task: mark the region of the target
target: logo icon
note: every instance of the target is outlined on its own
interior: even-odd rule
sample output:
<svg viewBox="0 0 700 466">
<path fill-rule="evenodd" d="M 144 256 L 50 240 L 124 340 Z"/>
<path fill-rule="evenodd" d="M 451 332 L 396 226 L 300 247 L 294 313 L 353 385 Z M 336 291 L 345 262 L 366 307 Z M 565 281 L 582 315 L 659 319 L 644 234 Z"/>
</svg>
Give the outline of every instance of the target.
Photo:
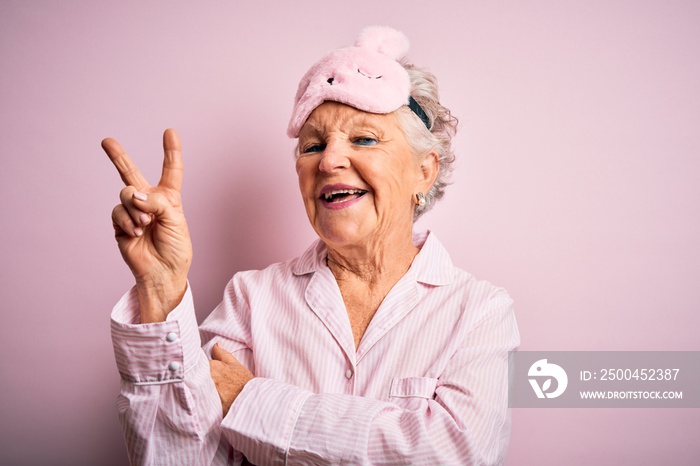
<svg viewBox="0 0 700 466">
<path fill-rule="evenodd" d="M 535 362 L 528 371 L 529 381 L 538 398 L 555 398 L 561 395 L 566 389 L 568 382 L 567 374 L 561 366 L 547 362 L 547 359 L 542 359 Z M 550 391 L 552 379 L 555 379 L 557 383 L 555 391 Z M 536 378 L 546 378 L 541 386 Z"/>
</svg>

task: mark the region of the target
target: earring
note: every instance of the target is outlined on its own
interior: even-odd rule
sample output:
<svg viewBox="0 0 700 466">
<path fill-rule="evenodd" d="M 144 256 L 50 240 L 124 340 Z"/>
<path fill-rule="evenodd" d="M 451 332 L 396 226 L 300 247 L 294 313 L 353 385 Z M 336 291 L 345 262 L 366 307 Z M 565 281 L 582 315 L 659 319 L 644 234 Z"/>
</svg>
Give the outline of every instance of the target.
<svg viewBox="0 0 700 466">
<path fill-rule="evenodd" d="M 426 203 L 425 197 L 423 193 L 422 192 L 418 192 L 415 196 L 416 196 L 417 205 L 422 206 L 424 206 Z"/>
</svg>

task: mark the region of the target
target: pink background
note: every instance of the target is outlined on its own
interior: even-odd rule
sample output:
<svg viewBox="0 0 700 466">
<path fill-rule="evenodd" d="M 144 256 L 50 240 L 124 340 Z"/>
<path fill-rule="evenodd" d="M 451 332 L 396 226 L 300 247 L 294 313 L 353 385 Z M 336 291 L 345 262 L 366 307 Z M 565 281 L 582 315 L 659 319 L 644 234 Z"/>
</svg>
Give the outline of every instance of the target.
<svg viewBox="0 0 700 466">
<path fill-rule="evenodd" d="M 314 238 L 298 194 L 286 124 L 298 78 L 323 53 L 352 42 L 361 26 L 384 23 L 405 31 L 414 44 L 409 57 L 441 78 L 442 100 L 461 118 L 461 130 L 455 142 L 460 164 L 445 200 L 418 225 L 435 231 L 462 268 L 509 289 L 515 299 L 524 350 L 699 350 L 700 246 L 700 3 L 694 1 L 506 2 L 408 1 L 184 2 L 29 2 L 4 0 L 0 7 L 0 188 L 2 195 L 2 320 L 0 326 L 0 464 L 126 464 L 126 458 L 114 405 L 119 383 L 109 336 L 109 309 L 133 283 L 113 241 L 110 213 L 122 184 L 98 143 L 109 135 L 121 141 L 153 183 L 160 174 L 162 130 L 170 126 L 180 130 L 186 164 L 184 198 L 196 253 L 191 275 L 200 320 L 218 303 L 226 281 L 238 270 L 260 267 L 298 255 Z M 509 465 L 700 465 L 699 409 L 570 410 L 514 410 Z"/>
</svg>

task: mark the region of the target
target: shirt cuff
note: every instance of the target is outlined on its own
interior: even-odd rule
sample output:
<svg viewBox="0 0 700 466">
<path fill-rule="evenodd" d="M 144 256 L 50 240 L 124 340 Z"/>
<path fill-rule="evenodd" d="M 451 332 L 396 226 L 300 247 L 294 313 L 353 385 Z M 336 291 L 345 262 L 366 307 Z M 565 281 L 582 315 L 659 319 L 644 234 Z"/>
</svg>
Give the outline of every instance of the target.
<svg viewBox="0 0 700 466">
<path fill-rule="evenodd" d="M 264 378 L 253 378 L 245 386 L 232 405 L 222 423 L 223 433 L 233 448 L 240 451 L 254 464 L 272 463 L 278 461 L 284 462 L 290 446 L 292 435 L 303 405 L 312 393 L 306 390 L 276 380 Z"/>
<path fill-rule="evenodd" d="M 111 333 L 117 366 L 123 380 L 135 384 L 151 384 L 170 383 L 183 381 L 187 371 L 194 367 L 199 359 L 201 345 L 191 291 L 188 283 L 185 294 L 179 305 L 168 314 L 165 322 L 141 324 L 138 299 L 135 287 L 125 294 L 111 311 Z"/>
</svg>

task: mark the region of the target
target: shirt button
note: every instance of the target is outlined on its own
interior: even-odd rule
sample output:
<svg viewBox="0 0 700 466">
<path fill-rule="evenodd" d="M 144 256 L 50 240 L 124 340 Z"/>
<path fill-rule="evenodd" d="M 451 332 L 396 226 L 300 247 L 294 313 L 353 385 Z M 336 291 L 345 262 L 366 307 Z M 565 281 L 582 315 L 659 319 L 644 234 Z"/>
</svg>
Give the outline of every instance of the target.
<svg viewBox="0 0 700 466">
<path fill-rule="evenodd" d="M 353 371 L 349 369 L 348 369 L 345 374 L 345 375 L 347 379 L 351 379 L 353 375 Z"/>
<path fill-rule="evenodd" d="M 176 372 L 175 371 L 179 370 L 180 366 L 180 363 L 175 361 L 174 361 L 170 363 L 168 367 L 170 371 Z"/>
<path fill-rule="evenodd" d="M 177 334 L 174 332 L 169 332 L 166 337 L 166 340 L 169 342 L 174 342 L 177 338 Z"/>
</svg>

